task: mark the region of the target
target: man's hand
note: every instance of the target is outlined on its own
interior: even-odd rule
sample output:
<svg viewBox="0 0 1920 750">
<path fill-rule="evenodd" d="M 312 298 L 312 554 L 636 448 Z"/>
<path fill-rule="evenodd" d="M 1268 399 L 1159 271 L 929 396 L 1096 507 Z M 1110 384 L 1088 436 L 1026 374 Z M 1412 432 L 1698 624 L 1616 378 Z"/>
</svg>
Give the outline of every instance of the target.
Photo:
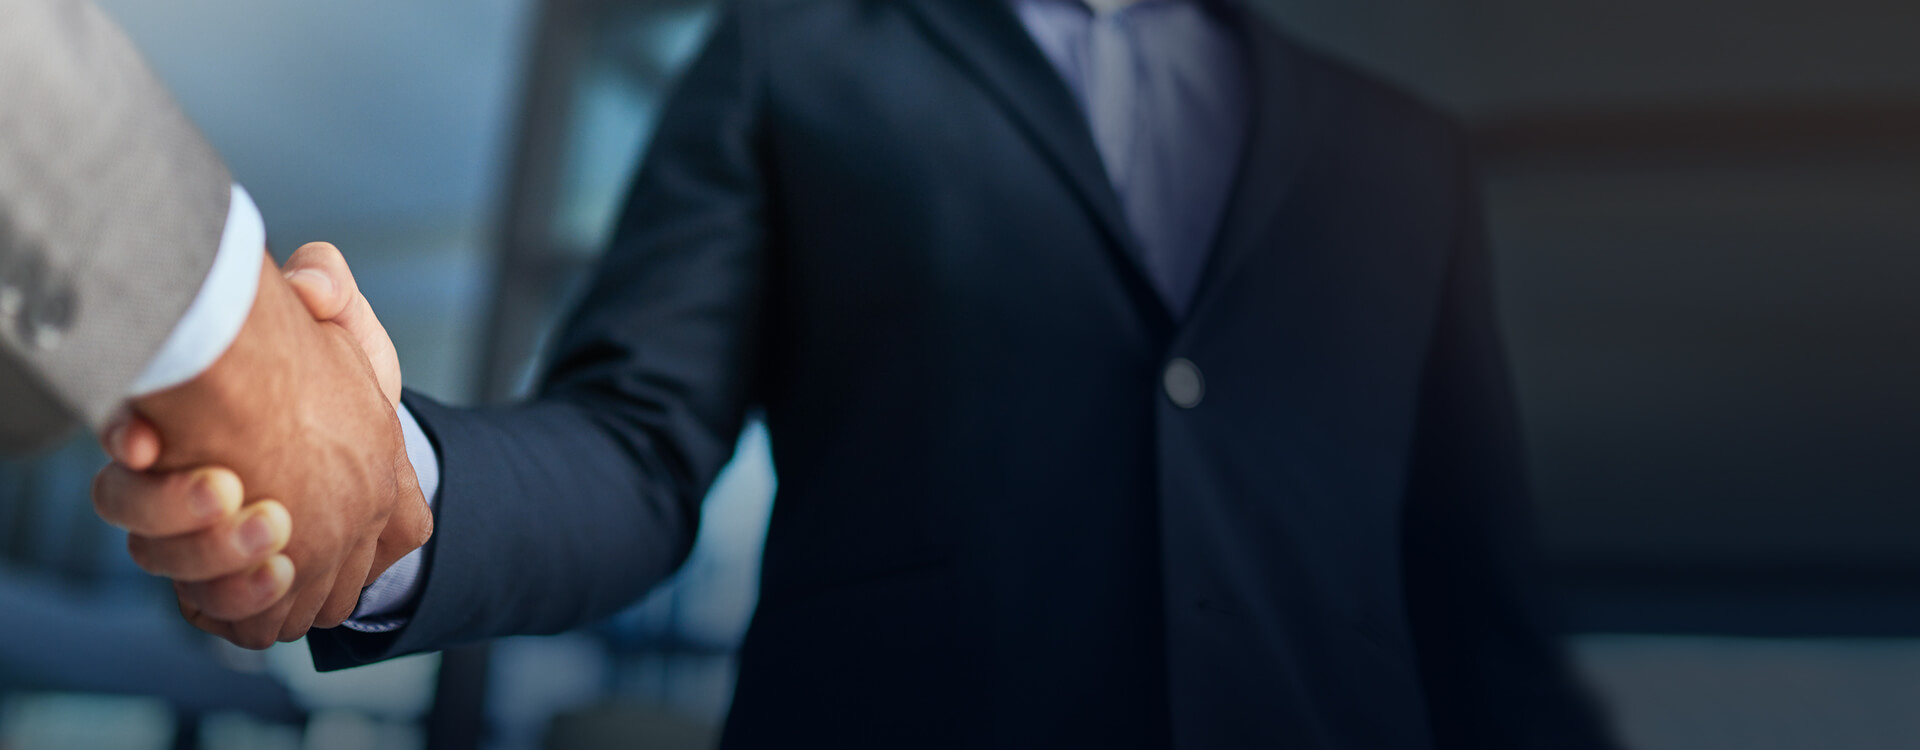
<svg viewBox="0 0 1920 750">
<path fill-rule="evenodd" d="M 426 542 L 432 521 L 413 474 L 393 410 L 399 396 L 399 371 L 391 343 L 356 288 L 339 251 L 319 244 L 306 246 L 289 261 L 287 280 L 264 263 L 258 299 L 238 340 L 212 369 L 188 385 L 139 400 L 133 417 L 107 433 L 106 444 L 119 463 L 103 469 L 95 484 L 95 506 L 105 520 L 130 530 L 130 551 L 143 569 L 175 579 L 183 614 L 197 626 L 247 647 L 263 648 L 276 640 L 296 640 L 310 627 L 332 627 L 351 615 L 361 588 L 403 555 Z"/>
</svg>

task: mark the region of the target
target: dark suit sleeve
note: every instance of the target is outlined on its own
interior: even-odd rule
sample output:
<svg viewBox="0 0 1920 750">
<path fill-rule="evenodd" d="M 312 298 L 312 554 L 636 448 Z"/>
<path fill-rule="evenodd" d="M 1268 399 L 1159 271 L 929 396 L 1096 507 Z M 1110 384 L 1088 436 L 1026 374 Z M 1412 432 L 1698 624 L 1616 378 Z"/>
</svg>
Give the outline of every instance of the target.
<svg viewBox="0 0 1920 750">
<path fill-rule="evenodd" d="M 443 474 L 424 587 L 407 626 L 387 635 L 316 629 L 309 638 L 317 667 L 335 669 L 504 635 L 553 633 L 590 622 L 630 604 L 679 566 L 695 538 L 701 497 L 731 453 L 752 397 L 754 361 L 765 271 L 759 94 L 749 25 L 736 9 L 727 9 L 666 108 L 611 245 L 584 300 L 556 340 L 555 359 L 536 399 L 521 406 L 478 410 L 452 409 L 412 394 L 406 401 L 436 446 Z"/>
<path fill-rule="evenodd" d="M 1403 536 L 1409 609 L 1438 747 L 1451 750 L 1570 749 L 1610 747 L 1604 724 L 1550 631 L 1531 546 L 1522 442 L 1513 393 L 1495 313 L 1491 270 L 1476 187 L 1470 178 L 1462 178 L 1458 232 L 1423 385 Z"/>
</svg>

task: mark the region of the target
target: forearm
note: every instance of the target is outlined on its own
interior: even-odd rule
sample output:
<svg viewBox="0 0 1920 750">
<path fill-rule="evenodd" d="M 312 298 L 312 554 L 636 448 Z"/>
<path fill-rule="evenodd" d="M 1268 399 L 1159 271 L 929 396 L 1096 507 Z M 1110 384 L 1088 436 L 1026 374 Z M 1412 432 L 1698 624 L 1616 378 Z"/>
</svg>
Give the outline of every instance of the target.
<svg viewBox="0 0 1920 750">
<path fill-rule="evenodd" d="M 697 528 L 701 480 L 677 469 L 666 439 L 633 421 L 568 399 L 547 399 L 523 406 L 498 409 L 453 409 L 412 394 L 405 401 L 435 443 L 442 471 L 435 532 L 418 601 L 403 628 L 389 634 L 366 634 L 338 628 L 309 635 L 318 667 L 336 669 L 500 636 L 559 632 L 604 618 L 633 602 L 671 574 L 685 558 Z"/>
<path fill-rule="evenodd" d="M 538 400 L 526 406 L 489 410 L 454 410 L 414 397 L 408 401 L 440 453 L 441 485 L 426 581 L 406 627 L 380 637 L 334 630 L 310 635 L 319 666 L 335 668 L 496 636 L 555 632 L 590 622 L 634 601 L 676 569 L 692 545 L 704 491 L 730 456 L 753 394 L 766 269 L 759 66 L 748 53 L 757 46 L 741 5 L 724 5 L 707 47 L 689 67 L 657 130 L 611 245 L 579 307 L 554 338 L 556 356 Z"/>
</svg>

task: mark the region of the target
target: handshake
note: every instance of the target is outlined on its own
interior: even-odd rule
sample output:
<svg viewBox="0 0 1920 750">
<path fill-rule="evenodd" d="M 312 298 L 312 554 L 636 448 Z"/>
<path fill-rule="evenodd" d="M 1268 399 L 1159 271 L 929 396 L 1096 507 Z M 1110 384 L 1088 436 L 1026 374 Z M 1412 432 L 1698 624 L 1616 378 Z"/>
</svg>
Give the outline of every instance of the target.
<svg viewBox="0 0 1920 750">
<path fill-rule="evenodd" d="M 141 569 L 173 580 L 181 612 L 195 626 L 250 649 L 301 638 L 311 627 L 334 628 L 354 614 L 363 587 L 430 538 L 433 520 L 407 454 L 398 417 L 401 377 L 393 345 L 361 294 L 341 254 L 331 245 L 311 244 L 294 253 L 283 270 L 264 258 L 255 302 L 235 342 L 210 369 L 186 384 L 136 399 L 123 417 L 101 434 L 111 462 L 92 484 L 95 509 L 104 520 L 129 532 L 129 553 Z"/>
</svg>

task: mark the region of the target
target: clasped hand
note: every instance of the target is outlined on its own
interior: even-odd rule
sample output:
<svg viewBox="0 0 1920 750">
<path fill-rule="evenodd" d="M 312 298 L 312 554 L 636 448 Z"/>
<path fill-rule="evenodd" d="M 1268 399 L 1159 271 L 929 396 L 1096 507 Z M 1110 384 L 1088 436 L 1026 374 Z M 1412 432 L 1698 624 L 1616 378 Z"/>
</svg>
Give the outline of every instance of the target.
<svg viewBox="0 0 1920 750">
<path fill-rule="evenodd" d="M 102 469 L 92 486 L 95 509 L 104 520 L 129 531 L 129 553 L 143 570 L 172 579 L 182 614 L 197 627 L 250 649 L 298 639 L 312 627 L 334 627 L 352 615 L 362 588 L 431 535 L 432 519 L 415 478 L 395 411 L 400 393 L 400 373 L 393 347 L 334 246 L 316 243 L 295 253 L 282 273 L 265 258 L 256 301 L 237 340 L 207 372 L 187 384 L 136 400 L 123 420 L 104 432 L 103 442 L 115 462 Z"/>
</svg>

